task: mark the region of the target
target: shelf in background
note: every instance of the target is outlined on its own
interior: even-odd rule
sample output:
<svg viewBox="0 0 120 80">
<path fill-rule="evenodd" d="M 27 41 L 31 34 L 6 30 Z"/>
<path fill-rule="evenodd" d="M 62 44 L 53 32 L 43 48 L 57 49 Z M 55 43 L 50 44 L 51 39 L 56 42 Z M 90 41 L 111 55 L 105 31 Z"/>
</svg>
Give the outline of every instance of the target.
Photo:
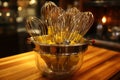
<svg viewBox="0 0 120 80">
<path fill-rule="evenodd" d="M 110 6 L 119 6 L 120 8 L 120 1 L 118 0 L 108 0 L 110 1 L 106 0 L 103 0 L 99 1 L 89 1 L 84 3 L 85 6 L 105 6 L 103 7 Z"/>
</svg>

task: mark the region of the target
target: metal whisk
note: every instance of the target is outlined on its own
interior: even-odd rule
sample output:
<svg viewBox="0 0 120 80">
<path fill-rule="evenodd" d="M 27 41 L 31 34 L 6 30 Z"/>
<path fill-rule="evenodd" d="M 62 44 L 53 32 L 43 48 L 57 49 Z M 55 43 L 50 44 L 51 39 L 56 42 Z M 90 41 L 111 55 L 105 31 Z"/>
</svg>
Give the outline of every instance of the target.
<svg viewBox="0 0 120 80">
<path fill-rule="evenodd" d="M 86 33 L 89 29 L 93 23 L 94 19 L 93 14 L 90 12 L 81 12 L 76 8 L 75 7 L 71 8 L 66 11 L 65 11 L 61 8 L 55 5 L 53 2 L 49 1 L 47 2 L 43 5 L 43 6 L 41 10 L 41 17 L 42 15 L 41 19 L 39 19 L 35 17 L 28 18 L 27 22 L 27 26 L 26 28 L 31 36 L 33 37 L 38 36 L 42 36 L 42 38 L 42 40 L 47 41 L 45 34 L 46 35 L 50 35 L 51 41 L 55 43 L 56 44 L 64 44 L 66 45 L 71 44 L 72 40 L 73 41 L 76 43 L 80 43 L 81 39 Z M 45 35 L 43 36 L 41 35 Z"/>
<path fill-rule="evenodd" d="M 48 1 L 42 6 L 41 11 L 41 19 L 46 22 L 47 25 L 49 17 L 50 16 L 48 16 L 50 11 L 55 7 L 57 7 L 57 5 L 51 1 Z"/>
<path fill-rule="evenodd" d="M 76 29 L 74 30 L 77 31 L 79 33 L 77 37 L 76 35 L 77 39 L 76 37 L 76 42 L 80 42 L 81 39 L 87 32 L 90 28 L 92 25 L 94 21 L 94 18 L 92 13 L 90 12 L 81 12 L 76 15 L 75 16 L 75 20 L 74 21 L 75 25 L 74 25 Z M 79 37 L 78 37 L 80 33 L 81 37 L 81 38 Z M 75 38 L 74 36 L 73 38 Z"/>
<path fill-rule="evenodd" d="M 61 35 L 56 35 L 60 37 L 60 39 L 62 39 L 60 43 L 65 44 L 69 44 L 72 42 L 70 41 L 80 42 L 81 39 L 86 33 L 89 29 L 93 23 L 94 19 L 92 13 L 90 12 L 81 12 L 76 8 L 75 7 L 73 8 L 68 9 L 68 10 L 59 16 L 58 17 L 56 21 L 53 26 L 54 26 L 53 28 L 57 31 L 54 31 L 58 33 Z"/>
<path fill-rule="evenodd" d="M 29 36 L 33 36 L 31 37 L 35 40 L 33 41 L 39 42 L 38 38 L 36 37 L 42 36 L 44 37 L 41 37 L 42 41 L 46 42 L 44 41 L 46 41 L 46 36 L 44 35 L 47 35 L 47 27 L 45 23 L 41 20 L 39 18 L 33 17 L 29 17 L 27 20 L 26 24 L 26 28 L 27 32 L 31 35 Z"/>
</svg>

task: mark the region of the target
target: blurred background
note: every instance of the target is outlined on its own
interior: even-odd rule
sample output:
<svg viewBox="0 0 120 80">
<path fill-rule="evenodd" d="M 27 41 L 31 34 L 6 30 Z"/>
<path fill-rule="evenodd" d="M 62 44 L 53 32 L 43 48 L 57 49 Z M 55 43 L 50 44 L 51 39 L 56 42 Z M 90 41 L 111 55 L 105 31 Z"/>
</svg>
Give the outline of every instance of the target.
<svg viewBox="0 0 120 80">
<path fill-rule="evenodd" d="M 25 26 L 26 18 L 30 16 L 35 16 L 39 17 L 41 16 L 40 11 L 41 7 L 45 2 L 46 1 L 50 1 L 48 0 L 0 0 L 0 57 L 4 57 L 22 53 L 24 52 L 31 51 L 34 45 L 28 44 L 27 39 L 29 36 L 29 35 L 26 31 Z M 50 0 L 52 1 L 56 3 L 59 6 L 66 10 L 67 8 L 76 7 L 81 11 L 90 11 L 93 13 L 95 20 L 93 25 L 86 35 L 85 36 L 86 38 L 91 39 L 96 39 L 100 40 L 114 43 L 120 45 L 120 15 L 119 17 L 120 11 L 120 1 L 118 0 Z"/>
</svg>

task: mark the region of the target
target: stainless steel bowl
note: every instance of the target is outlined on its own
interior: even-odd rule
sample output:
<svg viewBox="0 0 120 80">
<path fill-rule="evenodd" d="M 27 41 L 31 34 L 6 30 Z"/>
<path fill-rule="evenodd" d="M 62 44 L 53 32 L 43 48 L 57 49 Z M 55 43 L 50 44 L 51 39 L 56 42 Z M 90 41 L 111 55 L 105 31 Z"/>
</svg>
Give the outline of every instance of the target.
<svg viewBox="0 0 120 80">
<path fill-rule="evenodd" d="M 36 52 L 37 50 L 36 58 L 37 66 L 41 73 L 48 78 L 60 79 L 67 78 L 71 76 L 78 70 L 79 70 L 82 64 L 83 58 L 83 53 L 87 50 L 88 46 L 88 43 L 86 42 L 84 43 L 76 44 L 72 45 L 68 45 L 52 44 L 43 44 L 35 43 L 37 48 Z"/>
</svg>

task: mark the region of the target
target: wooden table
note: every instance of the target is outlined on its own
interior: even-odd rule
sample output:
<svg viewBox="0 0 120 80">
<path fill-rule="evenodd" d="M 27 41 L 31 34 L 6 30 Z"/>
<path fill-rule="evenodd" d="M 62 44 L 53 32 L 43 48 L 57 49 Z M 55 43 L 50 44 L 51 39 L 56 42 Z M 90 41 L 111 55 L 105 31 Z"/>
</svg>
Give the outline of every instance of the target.
<svg viewBox="0 0 120 80">
<path fill-rule="evenodd" d="M 87 51 L 85 52 L 84 56 L 84 60 L 83 64 L 81 68 L 75 75 L 73 78 L 75 80 L 107 80 L 120 71 L 120 52 L 117 52 L 105 49 L 95 47 L 91 46 L 89 46 Z M 3 58 L 0 59 L 0 80 L 45 80 L 39 73 L 39 72 L 35 64 L 35 52 L 33 51 L 29 52 L 23 53 L 16 55 Z"/>
</svg>

